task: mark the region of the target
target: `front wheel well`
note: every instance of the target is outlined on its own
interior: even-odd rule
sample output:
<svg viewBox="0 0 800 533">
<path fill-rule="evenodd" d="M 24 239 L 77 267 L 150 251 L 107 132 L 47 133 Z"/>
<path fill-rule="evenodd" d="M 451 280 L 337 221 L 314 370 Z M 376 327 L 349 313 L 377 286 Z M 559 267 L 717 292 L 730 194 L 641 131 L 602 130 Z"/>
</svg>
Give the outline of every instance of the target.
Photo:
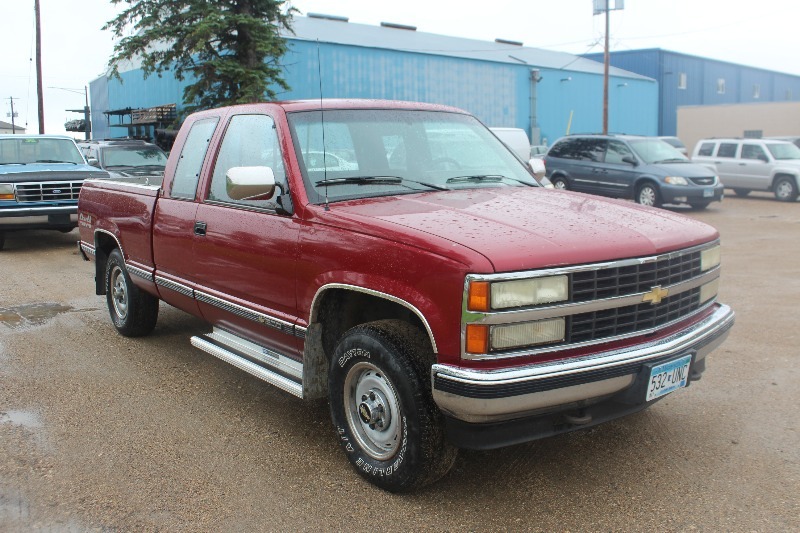
<svg viewBox="0 0 800 533">
<path fill-rule="evenodd" d="M 772 181 L 770 185 L 770 191 L 774 191 L 775 186 L 778 181 L 782 178 L 788 178 L 794 181 L 796 185 L 800 188 L 800 181 L 796 175 L 785 173 L 778 173 L 773 176 Z"/>
<path fill-rule="evenodd" d="M 333 353 L 337 343 L 344 333 L 355 326 L 379 320 L 396 319 L 410 324 L 418 328 L 427 337 L 429 333 L 422 320 L 415 311 L 395 301 L 375 295 L 354 290 L 337 288 L 327 290 L 322 296 L 322 300 L 319 304 L 315 321 L 322 325 L 322 346 L 326 355 L 330 357 Z"/>
</svg>

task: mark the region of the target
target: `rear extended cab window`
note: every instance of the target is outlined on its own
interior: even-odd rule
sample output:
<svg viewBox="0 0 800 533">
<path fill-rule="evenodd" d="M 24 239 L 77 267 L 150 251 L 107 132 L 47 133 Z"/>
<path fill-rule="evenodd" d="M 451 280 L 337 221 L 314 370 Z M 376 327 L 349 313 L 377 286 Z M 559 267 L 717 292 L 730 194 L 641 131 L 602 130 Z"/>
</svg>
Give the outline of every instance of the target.
<svg viewBox="0 0 800 533">
<path fill-rule="evenodd" d="M 192 126 L 182 149 L 171 186 L 170 197 L 181 199 L 194 199 L 202 167 L 209 145 L 212 136 L 219 120 L 217 117 L 197 120 Z"/>
</svg>

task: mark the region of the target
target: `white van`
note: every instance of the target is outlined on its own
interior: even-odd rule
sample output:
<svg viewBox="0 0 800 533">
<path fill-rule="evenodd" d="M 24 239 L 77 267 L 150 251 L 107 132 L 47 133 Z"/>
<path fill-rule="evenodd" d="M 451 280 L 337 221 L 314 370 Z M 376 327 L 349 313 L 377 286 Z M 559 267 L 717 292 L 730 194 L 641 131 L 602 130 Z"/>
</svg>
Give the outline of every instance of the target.
<svg viewBox="0 0 800 533">
<path fill-rule="evenodd" d="M 531 144 L 526 132 L 520 128 L 498 127 L 491 127 L 490 130 L 510 149 L 523 161 L 527 161 L 536 178 L 543 185 L 547 187 L 550 181 L 545 177 L 545 167 L 543 159 L 531 157 Z"/>
</svg>

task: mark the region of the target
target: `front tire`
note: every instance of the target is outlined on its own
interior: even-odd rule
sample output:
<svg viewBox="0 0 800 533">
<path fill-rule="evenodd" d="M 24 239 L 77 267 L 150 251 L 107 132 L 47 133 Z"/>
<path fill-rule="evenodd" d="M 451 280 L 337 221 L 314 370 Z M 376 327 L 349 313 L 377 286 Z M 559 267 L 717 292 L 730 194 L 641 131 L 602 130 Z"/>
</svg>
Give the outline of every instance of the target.
<svg viewBox="0 0 800 533">
<path fill-rule="evenodd" d="M 797 186 L 793 178 L 787 176 L 783 176 L 776 179 L 774 187 L 774 193 L 777 200 L 787 202 L 791 202 L 796 200 L 798 196 Z"/>
<path fill-rule="evenodd" d="M 560 176 L 555 176 L 550 179 L 552 184 L 555 189 L 568 190 L 570 189 L 569 185 L 564 177 Z"/>
<path fill-rule="evenodd" d="M 125 267 L 124 261 L 119 249 L 115 249 L 109 255 L 106 266 L 105 279 L 105 284 L 107 304 L 112 322 L 120 334 L 129 337 L 145 336 L 152 332 L 157 322 L 159 307 L 159 299 L 141 290 L 133 284 Z"/>
<path fill-rule="evenodd" d="M 450 470 L 458 451 L 446 441 L 443 418 L 433 401 L 430 388 L 430 367 L 434 358 L 426 338 L 418 328 L 398 320 L 382 320 L 354 327 L 345 334 L 337 345 L 330 367 L 329 384 L 331 417 L 338 434 L 340 444 L 357 472 L 371 483 L 390 492 L 410 491 L 438 480 Z"/>
<path fill-rule="evenodd" d="M 661 197 L 658 188 L 652 183 L 648 182 L 641 185 L 637 190 L 635 201 L 642 205 L 654 207 L 661 207 Z"/>
</svg>

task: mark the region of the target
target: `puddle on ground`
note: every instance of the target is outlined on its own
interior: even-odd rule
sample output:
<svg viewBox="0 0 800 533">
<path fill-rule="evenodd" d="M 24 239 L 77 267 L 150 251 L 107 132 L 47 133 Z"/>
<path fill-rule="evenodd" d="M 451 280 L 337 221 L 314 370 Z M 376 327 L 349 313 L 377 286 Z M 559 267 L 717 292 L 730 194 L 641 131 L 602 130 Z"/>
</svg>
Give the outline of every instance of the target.
<svg viewBox="0 0 800 533">
<path fill-rule="evenodd" d="M 0 424 L 8 423 L 28 429 L 37 429 L 42 428 L 43 424 L 38 414 L 30 411 L 18 410 L 10 410 L 8 411 L 0 411 Z"/>
<path fill-rule="evenodd" d="M 13 328 L 20 328 L 28 326 L 36 326 L 41 325 L 54 318 L 60 314 L 75 311 L 87 311 L 96 309 L 74 309 L 73 307 L 55 303 L 37 303 L 33 304 L 28 304 L 7 308 L 0 308 L 0 324 Z"/>
</svg>

